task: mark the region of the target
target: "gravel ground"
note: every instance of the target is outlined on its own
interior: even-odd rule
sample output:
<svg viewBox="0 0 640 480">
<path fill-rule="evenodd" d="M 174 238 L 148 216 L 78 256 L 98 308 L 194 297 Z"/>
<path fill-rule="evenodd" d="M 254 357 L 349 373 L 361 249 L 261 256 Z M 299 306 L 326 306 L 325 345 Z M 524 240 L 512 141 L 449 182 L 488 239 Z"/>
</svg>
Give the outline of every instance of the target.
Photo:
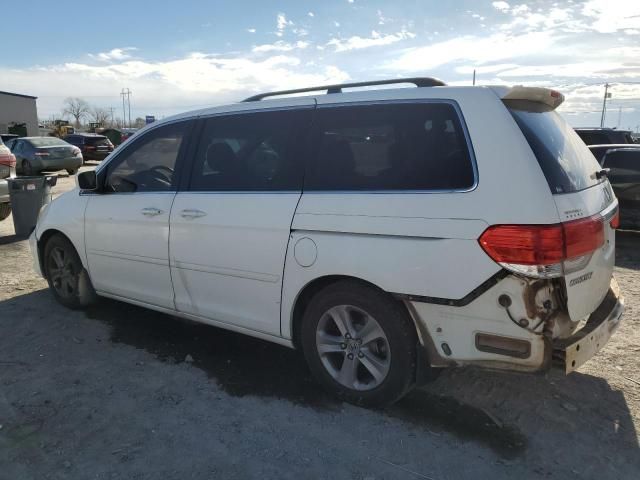
<svg viewBox="0 0 640 480">
<path fill-rule="evenodd" d="M 206 478 L 431 479 L 436 480 L 474 478 L 640 479 L 640 453 L 636 428 L 640 423 L 640 234 L 619 231 L 616 275 L 628 302 L 623 325 L 604 350 L 578 371 L 568 376 L 555 371 L 543 376 L 488 372 L 471 368 L 446 371 L 437 381 L 418 390 L 389 410 L 368 410 L 340 403 L 327 396 L 312 380 L 300 353 L 261 341 L 108 300 L 85 312 L 72 312 L 58 305 L 47 291 L 45 281 L 33 274 L 27 242 L 15 238 L 11 218 L 0 224 L 0 479 L 167 479 Z M 59 193 L 72 187 L 74 179 L 62 178 L 54 191 Z"/>
</svg>

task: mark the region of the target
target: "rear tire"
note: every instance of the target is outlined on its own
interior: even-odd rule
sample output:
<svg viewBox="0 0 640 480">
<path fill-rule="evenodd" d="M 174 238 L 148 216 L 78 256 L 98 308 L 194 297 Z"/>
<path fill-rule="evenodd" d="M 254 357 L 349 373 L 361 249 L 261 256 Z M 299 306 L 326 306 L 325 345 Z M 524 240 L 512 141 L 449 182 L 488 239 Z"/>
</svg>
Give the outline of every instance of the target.
<svg viewBox="0 0 640 480">
<path fill-rule="evenodd" d="M 9 203 L 3 203 L 1 204 L 0 205 L 0 221 L 5 220 L 11 213 L 11 204 Z"/>
<path fill-rule="evenodd" d="M 306 359 L 315 378 L 327 389 L 341 399 L 354 404 L 377 407 L 389 405 L 408 393 L 415 384 L 418 340 L 414 325 L 403 307 L 381 290 L 354 280 L 343 280 L 328 286 L 314 296 L 305 311 L 301 327 L 301 342 Z"/>
<path fill-rule="evenodd" d="M 50 288 L 57 301 L 68 308 L 75 309 L 82 309 L 96 302 L 97 296 L 88 275 L 74 247 L 68 239 L 60 234 L 55 234 L 45 243 L 43 263 L 44 272 Z"/>
</svg>

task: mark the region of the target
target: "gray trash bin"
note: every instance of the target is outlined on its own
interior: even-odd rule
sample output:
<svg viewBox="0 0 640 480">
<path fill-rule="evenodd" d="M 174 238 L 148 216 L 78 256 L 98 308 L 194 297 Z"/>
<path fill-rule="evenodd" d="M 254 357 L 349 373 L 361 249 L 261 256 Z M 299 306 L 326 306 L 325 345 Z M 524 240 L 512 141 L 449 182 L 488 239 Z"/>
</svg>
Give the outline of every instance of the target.
<svg viewBox="0 0 640 480">
<path fill-rule="evenodd" d="M 51 187 L 55 186 L 57 182 L 57 176 L 27 176 L 7 179 L 13 216 L 13 221 L 16 235 L 23 236 L 30 234 L 33 229 L 36 225 L 39 212 L 42 206 L 51 201 Z"/>
</svg>

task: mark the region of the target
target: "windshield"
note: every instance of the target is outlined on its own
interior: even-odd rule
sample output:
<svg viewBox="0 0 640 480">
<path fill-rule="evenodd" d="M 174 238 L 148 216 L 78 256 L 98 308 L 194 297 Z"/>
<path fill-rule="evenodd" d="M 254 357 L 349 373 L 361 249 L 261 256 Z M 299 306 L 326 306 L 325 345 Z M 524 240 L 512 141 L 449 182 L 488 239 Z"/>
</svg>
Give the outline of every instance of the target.
<svg viewBox="0 0 640 480">
<path fill-rule="evenodd" d="M 576 192 L 593 186 L 603 181 L 597 179 L 595 173 L 601 169 L 598 162 L 585 144 L 575 132 L 564 120 L 559 114 L 549 107 L 541 103 L 529 101 L 504 101 L 525 137 L 537 159 L 553 194 L 558 194 Z"/>
<path fill-rule="evenodd" d="M 36 138 L 30 138 L 28 141 L 35 147 L 63 146 L 68 145 L 68 143 L 56 137 L 40 137 Z"/>
</svg>

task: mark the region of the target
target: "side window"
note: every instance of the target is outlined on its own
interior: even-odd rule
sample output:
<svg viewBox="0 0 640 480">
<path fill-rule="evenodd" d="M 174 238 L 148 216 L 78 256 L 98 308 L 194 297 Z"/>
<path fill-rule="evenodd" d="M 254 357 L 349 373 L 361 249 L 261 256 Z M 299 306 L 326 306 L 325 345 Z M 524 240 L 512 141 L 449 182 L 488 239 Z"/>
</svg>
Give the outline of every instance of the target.
<svg viewBox="0 0 640 480">
<path fill-rule="evenodd" d="M 297 149 L 297 132 L 304 128 L 310 119 L 310 110 L 288 111 L 257 112 L 226 115 L 207 119 L 203 130 L 194 164 L 190 188 L 193 191 L 261 191 L 300 190 L 302 186 L 302 178 L 304 170 L 303 158 L 298 158 Z"/>
<path fill-rule="evenodd" d="M 176 163 L 187 129 L 188 122 L 180 122 L 157 128 L 141 136 L 133 143 L 127 146 L 108 166 L 104 187 L 107 192 L 141 192 L 170 191 L 175 189 L 175 181 L 174 174 Z"/>
<path fill-rule="evenodd" d="M 414 104 L 384 104 L 361 106 L 346 106 L 319 108 L 317 112 L 314 147 L 316 156 L 305 179 L 305 189 L 312 190 L 434 190 L 467 189 L 474 185 L 474 172 L 470 154 L 461 122 L 455 108 L 447 103 L 418 103 Z"/>
</svg>

